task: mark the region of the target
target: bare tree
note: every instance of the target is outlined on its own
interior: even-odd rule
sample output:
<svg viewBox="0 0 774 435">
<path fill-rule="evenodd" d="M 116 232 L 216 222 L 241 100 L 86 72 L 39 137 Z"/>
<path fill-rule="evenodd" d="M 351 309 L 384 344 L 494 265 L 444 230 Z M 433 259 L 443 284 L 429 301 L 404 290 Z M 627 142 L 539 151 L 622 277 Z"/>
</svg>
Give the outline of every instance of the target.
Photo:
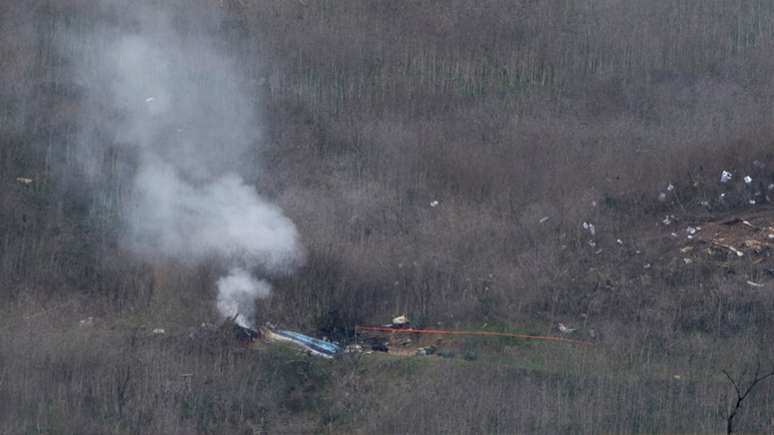
<svg viewBox="0 0 774 435">
<path fill-rule="evenodd" d="M 763 381 L 774 376 L 774 367 L 767 371 L 762 373 L 760 360 L 758 359 L 754 373 L 745 387 L 744 380 L 746 370 L 742 372 L 736 381 L 725 369 L 721 372 L 726 376 L 733 386 L 735 390 L 736 398 L 733 408 L 729 412 L 726 418 L 727 422 L 727 433 L 732 435 L 733 431 L 734 420 L 741 407 L 742 403 L 755 388 L 758 385 Z"/>
</svg>

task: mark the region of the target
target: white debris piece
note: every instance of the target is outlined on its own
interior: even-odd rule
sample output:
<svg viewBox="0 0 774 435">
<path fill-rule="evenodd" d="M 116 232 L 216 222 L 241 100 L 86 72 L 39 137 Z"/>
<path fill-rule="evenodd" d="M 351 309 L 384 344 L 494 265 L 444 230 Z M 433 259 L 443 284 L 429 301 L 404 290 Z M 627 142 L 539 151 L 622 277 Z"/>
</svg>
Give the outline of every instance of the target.
<svg viewBox="0 0 774 435">
<path fill-rule="evenodd" d="M 33 179 L 25 177 L 17 177 L 16 180 L 18 182 L 27 185 L 33 182 Z"/>
<path fill-rule="evenodd" d="M 723 170 L 721 174 L 720 182 L 722 183 L 726 183 L 730 181 L 732 179 L 733 175 L 731 172 L 724 170 Z"/>
<path fill-rule="evenodd" d="M 774 183 L 772 183 L 768 185 L 768 190 L 774 190 Z"/>
<path fill-rule="evenodd" d="M 623 241 L 620 239 L 616 239 L 616 243 L 620 245 L 623 245 Z"/>
<path fill-rule="evenodd" d="M 89 327 L 93 326 L 94 320 L 95 319 L 91 316 L 90 316 L 85 319 L 80 320 L 79 322 L 79 326 L 82 327 Z"/>
<path fill-rule="evenodd" d="M 669 183 L 667 187 L 667 191 L 672 192 L 675 188 L 673 184 L 671 183 Z"/>
<path fill-rule="evenodd" d="M 678 237 L 678 234 L 674 232 L 673 231 L 670 235 L 673 237 Z"/>
<path fill-rule="evenodd" d="M 744 181 L 747 185 L 751 184 L 753 180 L 752 179 L 749 175 L 748 175 L 744 177 Z"/>
<path fill-rule="evenodd" d="M 661 192 L 658 196 L 658 200 L 662 202 L 666 201 L 666 197 L 667 198 L 665 193 Z"/>
<path fill-rule="evenodd" d="M 591 204 L 592 207 L 597 207 L 598 204 L 597 201 L 592 201 Z"/>
<path fill-rule="evenodd" d="M 145 99 L 145 102 L 148 103 L 152 102 L 156 99 L 153 97 L 149 97 Z"/>
<path fill-rule="evenodd" d="M 755 281 L 747 280 L 746 283 L 751 286 L 756 287 L 764 287 L 764 284 L 753 282 Z"/>
<path fill-rule="evenodd" d="M 392 325 L 405 325 L 409 323 L 409 321 L 406 314 L 399 316 L 392 319 Z"/>
<path fill-rule="evenodd" d="M 434 200 L 430 202 L 430 206 L 433 207 L 435 207 L 439 205 L 439 201 L 435 200 Z"/>
<path fill-rule="evenodd" d="M 727 193 L 722 193 L 721 192 L 720 197 L 721 200 L 725 198 L 726 194 Z"/>
<path fill-rule="evenodd" d="M 753 162 L 753 166 L 759 169 L 763 169 L 765 166 L 765 164 L 759 160 L 754 160 Z"/>
<path fill-rule="evenodd" d="M 570 328 L 560 322 L 559 324 L 558 322 L 558 328 L 561 333 L 565 334 L 569 334 L 574 332 L 575 330 L 576 332 L 576 328 Z"/>
<path fill-rule="evenodd" d="M 687 258 L 683 258 L 683 262 L 686 264 L 690 264 L 694 261 L 690 258 L 686 257 Z"/>
<path fill-rule="evenodd" d="M 719 243 L 714 243 L 718 246 L 723 247 L 729 250 L 735 254 L 739 257 L 745 256 L 743 252 L 730 245 L 723 244 Z"/>
<path fill-rule="evenodd" d="M 165 329 L 163 328 L 154 328 L 152 331 L 153 334 L 156 335 L 165 334 Z"/>
<path fill-rule="evenodd" d="M 650 269 L 652 267 L 650 263 L 646 263 L 643 267 L 645 269 Z"/>
<path fill-rule="evenodd" d="M 670 225 L 672 223 L 671 216 L 666 216 L 662 221 L 663 224 L 666 225 Z"/>
<path fill-rule="evenodd" d="M 542 224 L 546 222 L 550 219 L 548 216 L 545 216 L 543 217 L 539 220 L 540 225 L 541 224 Z"/>
<path fill-rule="evenodd" d="M 696 227 L 695 227 L 690 226 L 686 228 L 686 232 L 691 235 L 695 234 L 698 231 Z"/>
<path fill-rule="evenodd" d="M 751 205 L 755 205 L 756 203 L 757 202 L 753 199 L 751 199 L 747 202 Z"/>
<path fill-rule="evenodd" d="M 586 222 L 583 222 L 582 227 L 587 230 L 592 236 L 595 235 L 595 228 L 594 224 Z"/>
<path fill-rule="evenodd" d="M 706 208 L 710 206 L 709 202 L 705 200 L 700 202 L 700 205 Z"/>
</svg>

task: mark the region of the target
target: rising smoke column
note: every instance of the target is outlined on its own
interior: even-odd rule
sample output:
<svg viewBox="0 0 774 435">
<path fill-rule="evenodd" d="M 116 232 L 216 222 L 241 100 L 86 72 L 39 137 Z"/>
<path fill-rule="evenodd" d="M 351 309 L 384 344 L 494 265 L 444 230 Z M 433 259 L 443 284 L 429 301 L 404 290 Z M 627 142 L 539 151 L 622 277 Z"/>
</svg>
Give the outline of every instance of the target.
<svg viewBox="0 0 774 435">
<path fill-rule="evenodd" d="M 260 140 L 253 101 L 242 87 L 243 83 L 232 60 L 220 54 L 204 23 L 201 30 L 182 37 L 161 10 L 138 7 L 127 9 L 136 13 L 133 32 L 105 28 L 85 38 L 84 49 L 76 52 L 82 86 L 93 109 L 83 115 L 80 157 L 84 167 L 93 177 L 105 179 L 111 175 L 94 170 L 108 143 L 122 146 L 124 163 L 132 169 L 131 189 L 122 206 L 126 234 L 121 241 L 134 252 L 150 258 L 167 257 L 194 262 L 216 254 L 230 263 L 230 272 L 217 281 L 217 308 L 225 318 L 240 314 L 238 321 L 244 325 L 252 325 L 255 299 L 270 295 L 270 284 L 251 275 L 249 271 L 258 269 L 267 274 L 286 273 L 303 260 L 302 250 L 296 228 L 280 209 L 264 199 L 246 179 L 256 168 L 256 147 Z"/>
</svg>

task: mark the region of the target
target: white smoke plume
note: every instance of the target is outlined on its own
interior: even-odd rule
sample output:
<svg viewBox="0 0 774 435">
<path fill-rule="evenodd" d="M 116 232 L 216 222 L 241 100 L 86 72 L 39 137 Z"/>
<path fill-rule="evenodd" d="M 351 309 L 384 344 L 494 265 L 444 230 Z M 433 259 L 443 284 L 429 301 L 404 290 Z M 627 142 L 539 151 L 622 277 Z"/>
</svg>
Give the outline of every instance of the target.
<svg viewBox="0 0 774 435">
<path fill-rule="evenodd" d="M 271 290 L 270 284 L 262 280 L 258 280 L 241 268 L 235 268 L 230 271 L 228 276 L 220 278 L 217 282 L 218 293 L 217 300 L 217 307 L 220 313 L 231 318 L 236 317 L 235 321 L 240 325 L 244 327 L 249 327 L 255 324 L 254 316 L 255 312 L 255 307 L 254 303 L 256 299 L 266 297 L 270 294 Z"/>
<path fill-rule="evenodd" d="M 280 209 L 261 197 L 247 177 L 254 177 L 261 136 L 255 111 L 257 103 L 245 85 L 234 63 L 207 33 L 212 16 L 207 16 L 201 26 L 189 23 L 183 37 L 161 9 L 176 3 L 156 3 L 150 8 L 124 8 L 120 2 L 104 0 L 103 3 L 134 14 L 131 31 L 108 27 L 90 35 L 77 35 L 68 50 L 78 65 L 80 82 L 93 109 L 84 115 L 81 142 L 83 167 L 97 180 L 109 180 L 114 174 L 105 173 L 103 160 L 108 144 L 118 144 L 123 151 L 116 166 L 131 174 L 130 190 L 121 196 L 125 229 L 124 245 L 143 256 L 168 257 L 194 262 L 216 255 L 226 259 L 232 267 L 229 275 L 217 281 L 217 308 L 225 318 L 240 313 L 242 325 L 252 324 L 255 299 L 269 296 L 271 285 L 252 276 L 248 270 L 271 274 L 286 273 L 303 260 L 302 250 L 296 228 Z"/>
</svg>

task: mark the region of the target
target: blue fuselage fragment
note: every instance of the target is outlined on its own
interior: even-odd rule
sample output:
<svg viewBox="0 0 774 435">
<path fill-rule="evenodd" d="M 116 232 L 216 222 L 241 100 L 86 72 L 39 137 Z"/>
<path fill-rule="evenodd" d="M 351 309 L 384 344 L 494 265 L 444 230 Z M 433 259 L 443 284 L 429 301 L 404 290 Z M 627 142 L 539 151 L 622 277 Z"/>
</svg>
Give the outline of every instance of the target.
<svg viewBox="0 0 774 435">
<path fill-rule="evenodd" d="M 287 339 L 297 343 L 315 352 L 332 357 L 332 356 L 343 351 L 341 347 L 334 343 L 307 336 L 296 332 L 285 330 L 278 330 L 273 332 Z"/>
</svg>

